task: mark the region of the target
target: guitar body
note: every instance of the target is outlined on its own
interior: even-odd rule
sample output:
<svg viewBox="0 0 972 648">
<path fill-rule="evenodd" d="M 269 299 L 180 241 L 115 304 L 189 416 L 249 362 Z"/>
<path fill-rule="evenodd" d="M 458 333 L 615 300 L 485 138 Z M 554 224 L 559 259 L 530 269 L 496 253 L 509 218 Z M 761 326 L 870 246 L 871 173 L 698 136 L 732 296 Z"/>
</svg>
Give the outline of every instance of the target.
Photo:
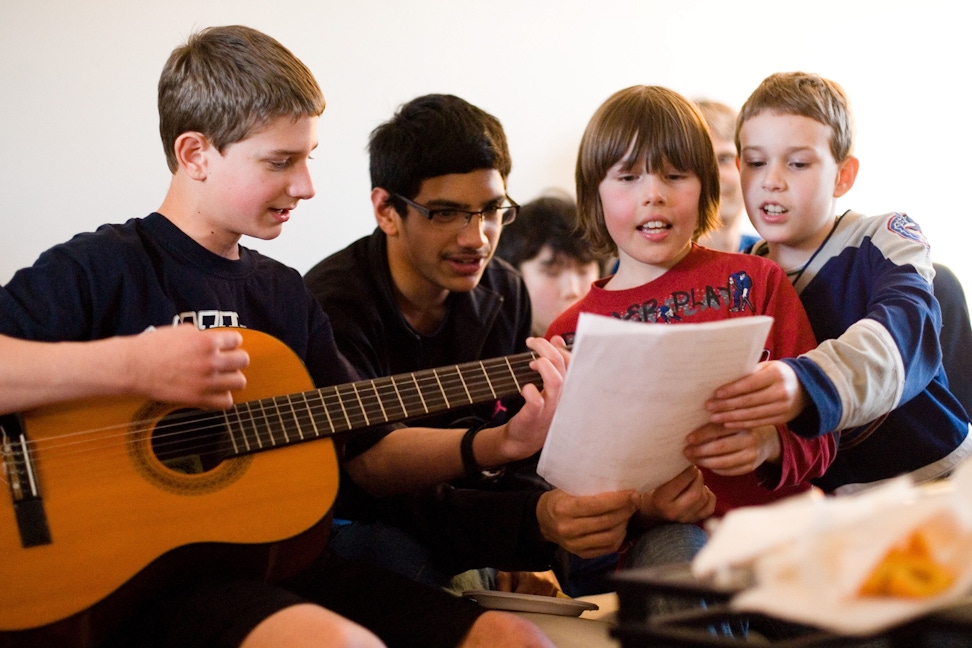
<svg viewBox="0 0 972 648">
<path fill-rule="evenodd" d="M 338 466 L 332 442 L 328 438 L 230 458 L 208 467 L 181 456 L 163 458 L 169 428 L 186 410 L 177 406 L 124 398 L 101 398 L 38 409 L 22 416 L 22 427 L 32 447 L 32 464 L 51 541 L 25 548 L 11 497 L 0 497 L 0 645 L 15 644 L 29 630 L 79 620 L 78 628 L 98 634 L 84 618 L 90 608 L 97 614 L 99 604 L 115 606 L 113 592 L 124 598 L 138 588 L 139 575 L 156 586 L 166 571 L 167 557 L 182 568 L 196 569 L 220 553 L 213 547 L 228 545 L 230 561 L 243 566 L 242 549 L 253 548 L 252 575 L 273 578 L 297 571 L 326 543 L 326 518 L 338 490 Z M 309 390 L 314 387 L 301 361 L 284 344 L 267 335 L 243 329 L 244 345 L 251 358 L 245 390 L 235 397 L 238 403 Z M 301 552 L 290 551 L 281 541 L 294 538 L 301 543 Z M 201 561 L 186 558 L 196 546 L 203 552 Z M 75 635 L 81 646 L 89 641 Z"/>
</svg>

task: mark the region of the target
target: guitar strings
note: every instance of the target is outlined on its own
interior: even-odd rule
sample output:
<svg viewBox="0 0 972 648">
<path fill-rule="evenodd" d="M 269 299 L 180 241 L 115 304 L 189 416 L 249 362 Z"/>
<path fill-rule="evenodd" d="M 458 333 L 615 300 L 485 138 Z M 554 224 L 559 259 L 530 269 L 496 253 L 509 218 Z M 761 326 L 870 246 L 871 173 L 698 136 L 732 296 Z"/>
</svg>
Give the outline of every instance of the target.
<svg viewBox="0 0 972 648">
<path fill-rule="evenodd" d="M 196 427 L 194 434 L 195 446 L 187 446 L 183 440 L 177 440 L 172 443 L 183 444 L 179 450 L 184 454 L 192 454 L 193 450 L 210 449 L 217 443 L 226 437 L 226 427 L 221 421 L 205 427 Z M 105 442 L 109 442 L 108 449 L 111 449 L 110 441 L 124 437 L 124 441 L 120 443 L 115 443 L 115 447 L 121 451 L 127 452 L 131 440 L 127 438 L 129 433 L 124 431 L 111 436 L 79 441 L 75 440 L 68 444 L 61 444 L 62 449 L 66 447 L 76 455 L 85 455 L 97 450 L 104 458 Z M 257 417 L 251 413 L 247 416 L 249 420 L 244 423 L 255 427 L 276 419 L 280 420 L 286 429 L 286 425 L 282 418 L 281 409 L 282 403 L 276 402 L 287 396 L 259 401 L 250 401 L 249 405 L 260 401 L 262 413 Z M 427 404 L 421 404 L 419 396 L 413 396 L 405 399 L 410 417 L 425 413 Z M 493 390 L 486 388 L 477 389 L 474 387 L 468 391 L 472 398 L 472 402 L 481 402 L 494 396 Z M 322 435 L 318 429 L 308 436 L 301 432 L 299 436 L 304 440 L 310 440 L 324 437 L 343 430 L 348 425 L 347 421 L 340 427 L 331 422 L 334 429 L 329 430 L 327 434 Z M 40 448 L 42 443 L 44 447 L 44 458 L 49 460 L 53 458 L 53 449 L 58 446 L 49 439 L 40 439 L 30 442 Z M 157 453 L 164 454 L 166 447 L 172 445 L 164 440 L 168 436 L 173 436 L 168 433 L 162 432 L 155 435 L 153 447 Z M 210 420 L 215 420 L 214 413 L 220 413 L 216 411 L 194 411 L 183 415 L 175 414 L 168 418 L 199 418 L 201 414 Z M 335 387 L 335 394 L 328 398 L 327 394 L 320 395 L 320 405 L 310 407 L 311 416 L 327 407 L 328 400 L 333 400 L 340 395 Z M 503 385 L 501 380 L 496 386 L 501 390 L 494 395 L 504 395 L 508 392 L 514 394 L 519 383 L 507 379 L 508 385 Z M 270 442 L 265 444 L 261 443 L 255 450 L 264 449 L 278 445 L 270 435 Z M 468 404 L 463 400 L 461 393 L 457 391 L 453 395 L 453 400 L 460 399 L 458 405 Z M 442 410 L 434 404 L 427 411 L 433 412 Z M 354 421 L 350 421 L 351 429 L 364 426 L 364 421 L 359 427 Z M 71 433 L 73 437 L 88 434 L 88 431 Z M 161 425 L 156 428 L 179 427 L 175 423 L 167 425 Z M 531 381 L 532 377 L 528 376 L 520 380 L 524 384 Z M 314 394 L 315 398 L 310 400 L 319 400 L 317 390 L 306 394 Z M 284 445 L 291 441 L 285 434 Z M 229 410 L 238 412 L 239 405 Z M 184 437 L 185 431 L 179 434 L 180 439 Z M 260 439 L 258 430 L 255 439 Z M 374 424 L 387 422 L 385 419 Z M 112 426 L 121 429 L 125 426 Z M 67 434 L 59 438 L 68 438 Z M 208 429 L 208 436 L 203 434 Z M 287 406 L 293 403 L 289 400 Z M 142 433 L 149 428 L 143 428 Z M 430 382 L 431 378 L 424 382 Z M 422 387 L 427 388 L 428 384 Z M 348 394 L 343 395 L 347 398 Z"/>
<path fill-rule="evenodd" d="M 114 447 L 125 453 L 134 436 L 139 437 L 154 430 L 151 443 L 158 454 L 181 443 L 180 451 L 186 453 L 212 447 L 214 440 L 222 441 L 233 434 L 228 417 L 234 416 L 245 438 L 245 427 L 250 425 L 257 450 L 293 442 L 287 432 L 286 419 L 293 421 L 297 428 L 293 435 L 303 440 L 322 438 L 344 431 L 397 421 L 515 394 L 528 383 L 538 383 L 538 375 L 527 367 L 536 354 L 526 354 L 386 377 L 238 403 L 225 410 L 180 410 L 177 406 L 160 419 L 147 419 L 88 429 L 27 441 L 28 452 L 42 452 L 45 460 L 56 456 L 85 455 Z M 365 409 L 374 402 L 381 406 L 378 419 L 369 418 Z M 314 430 L 302 431 L 298 409 L 305 413 Z M 397 405 L 394 410 L 403 414 L 390 416 L 382 402 L 387 400 Z M 278 422 L 285 435 L 277 440 L 272 436 Z M 262 424 L 270 435 L 265 446 L 259 432 Z M 208 424 L 187 429 L 184 424 L 207 420 Z M 490 372 L 505 365 L 506 371 L 490 379 Z M 195 445 L 185 443 L 186 436 L 193 436 Z M 467 377 L 462 370 L 475 372 Z M 304 404 L 294 404 L 297 396 Z M 255 414 L 253 410 L 258 404 L 260 412 Z"/>
</svg>

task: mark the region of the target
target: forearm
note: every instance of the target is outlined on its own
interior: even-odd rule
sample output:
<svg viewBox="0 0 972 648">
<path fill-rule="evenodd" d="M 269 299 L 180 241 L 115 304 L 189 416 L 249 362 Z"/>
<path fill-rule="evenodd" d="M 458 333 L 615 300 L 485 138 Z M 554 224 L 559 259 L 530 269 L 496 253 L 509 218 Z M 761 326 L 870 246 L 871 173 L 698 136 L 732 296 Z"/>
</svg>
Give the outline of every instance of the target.
<svg viewBox="0 0 972 648">
<path fill-rule="evenodd" d="M 240 347 L 242 335 L 231 329 L 218 329 L 211 332 L 184 325 L 176 327 L 166 327 L 139 335 L 110 337 L 101 340 L 77 342 L 35 342 L 0 336 L 0 412 L 20 411 L 47 404 L 94 396 L 130 395 L 199 407 L 222 408 L 232 404 L 232 392 L 243 389 L 247 381 L 242 371 L 249 363 L 249 355 Z"/>
<path fill-rule="evenodd" d="M 28 410 L 41 405 L 98 395 L 110 395 L 124 393 L 129 383 L 128 378 L 126 341 L 120 337 L 91 342 L 33 342 L 0 335 L 0 412 L 6 413 Z"/>
<path fill-rule="evenodd" d="M 864 424 L 894 409 L 902 399 L 905 382 L 905 369 L 903 360 L 893 338 L 887 330 L 874 320 L 864 319 L 852 325 L 841 337 L 827 341 L 796 359 L 783 360 L 794 368 L 808 397 L 816 406 L 820 421 L 819 434 Z"/>
<path fill-rule="evenodd" d="M 805 483 L 822 476 L 835 458 L 837 449 L 836 439 L 833 434 L 826 434 L 809 438 L 802 437 L 794 433 L 786 426 L 778 426 L 778 432 L 782 450 L 780 461 L 765 465 L 760 473 L 761 483 L 766 488 L 773 489 Z"/>
<path fill-rule="evenodd" d="M 356 482 L 374 496 L 387 496 L 427 488 L 456 479 L 465 475 L 460 449 L 461 440 L 468 430 L 464 428 L 445 429 L 412 427 L 397 429 L 386 436 L 371 448 L 346 464 L 346 468 Z M 505 425 L 484 428 L 473 437 L 473 455 L 476 462 L 482 469 L 495 469 L 511 461 L 526 458 L 509 452 L 505 441 Z"/>
</svg>

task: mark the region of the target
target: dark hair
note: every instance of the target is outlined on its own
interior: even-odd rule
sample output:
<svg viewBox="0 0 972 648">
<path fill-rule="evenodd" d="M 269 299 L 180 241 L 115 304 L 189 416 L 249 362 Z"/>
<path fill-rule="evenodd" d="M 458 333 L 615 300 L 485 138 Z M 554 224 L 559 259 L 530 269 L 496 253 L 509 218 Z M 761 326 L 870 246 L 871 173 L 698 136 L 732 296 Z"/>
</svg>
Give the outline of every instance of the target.
<svg viewBox="0 0 972 648">
<path fill-rule="evenodd" d="M 595 261 L 601 266 L 601 260 L 596 257 L 587 242 L 576 233 L 577 211 L 576 205 L 572 200 L 555 196 L 543 196 L 521 206 L 515 222 L 504 226 L 495 254 L 517 268 L 523 263 L 536 257 L 545 246 L 550 247 L 555 256 L 561 256 L 585 264 Z"/>
<path fill-rule="evenodd" d="M 429 94 L 415 99 L 403 105 L 391 119 L 374 129 L 369 140 L 370 167 L 372 188 L 380 187 L 392 194 L 399 194 L 410 199 L 418 195 L 423 180 L 444 175 L 466 173 L 481 169 L 497 169 L 505 182 L 511 170 L 511 160 L 505 134 L 499 120 L 462 99 L 451 95 Z M 406 213 L 406 204 L 393 198 L 390 202 L 402 216 Z"/>
<path fill-rule="evenodd" d="M 720 190 L 718 165 L 706 123 L 696 105 L 674 91 L 658 86 L 634 86 L 615 93 L 598 108 L 585 129 L 579 149 L 575 174 L 580 228 L 597 255 L 610 255 L 618 250 L 607 230 L 600 198 L 599 188 L 609 169 L 622 160 L 631 165 L 644 161 L 649 172 L 663 168 L 667 162 L 680 171 L 694 173 L 700 179 L 699 216 L 693 239 L 715 228 L 718 222 Z"/>
<path fill-rule="evenodd" d="M 244 26 L 209 27 L 190 36 L 186 43 L 173 50 L 162 71 L 158 85 L 159 127 L 168 167 L 174 173 L 178 167 L 174 149 L 175 140 L 183 133 L 197 131 L 206 136 L 220 152 L 228 145 L 242 140 L 277 117 L 290 116 L 294 118 L 320 115 L 325 107 L 324 97 L 310 70 L 286 48 L 270 36 Z"/>
</svg>

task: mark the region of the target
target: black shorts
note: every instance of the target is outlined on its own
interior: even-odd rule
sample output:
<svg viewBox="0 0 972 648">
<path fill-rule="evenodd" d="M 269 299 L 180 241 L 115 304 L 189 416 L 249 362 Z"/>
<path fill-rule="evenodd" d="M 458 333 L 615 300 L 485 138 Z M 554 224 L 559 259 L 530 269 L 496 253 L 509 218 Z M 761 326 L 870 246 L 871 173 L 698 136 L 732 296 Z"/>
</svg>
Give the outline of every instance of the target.
<svg viewBox="0 0 972 648">
<path fill-rule="evenodd" d="M 236 648 L 259 623 L 279 610 L 301 603 L 318 604 L 371 630 L 390 647 L 454 648 L 484 610 L 473 602 L 415 582 L 401 575 L 362 563 L 349 562 L 326 551 L 312 566 L 297 576 L 281 583 L 271 584 L 253 580 L 212 580 L 199 583 L 178 593 L 170 592 L 128 619 L 124 627 L 107 645 L 113 648 Z"/>
</svg>

